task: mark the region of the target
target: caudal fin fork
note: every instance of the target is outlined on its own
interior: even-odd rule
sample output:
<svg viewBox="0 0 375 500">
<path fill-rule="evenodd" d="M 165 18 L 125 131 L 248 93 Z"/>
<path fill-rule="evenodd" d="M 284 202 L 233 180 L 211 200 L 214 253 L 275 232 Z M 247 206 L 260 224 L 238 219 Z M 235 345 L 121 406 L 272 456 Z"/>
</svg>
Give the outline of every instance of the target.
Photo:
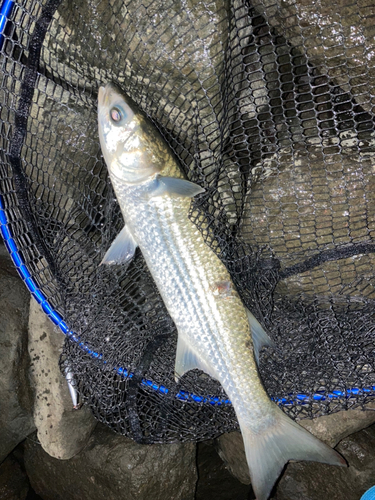
<svg viewBox="0 0 375 500">
<path fill-rule="evenodd" d="M 319 440 L 284 414 L 279 408 L 275 406 L 274 419 L 272 424 L 258 433 L 252 432 L 244 423 L 240 423 L 253 489 L 257 500 L 267 500 L 276 481 L 286 463 L 290 460 L 300 460 L 313 461 L 342 466 L 346 465 L 345 459 L 334 450 Z"/>
</svg>

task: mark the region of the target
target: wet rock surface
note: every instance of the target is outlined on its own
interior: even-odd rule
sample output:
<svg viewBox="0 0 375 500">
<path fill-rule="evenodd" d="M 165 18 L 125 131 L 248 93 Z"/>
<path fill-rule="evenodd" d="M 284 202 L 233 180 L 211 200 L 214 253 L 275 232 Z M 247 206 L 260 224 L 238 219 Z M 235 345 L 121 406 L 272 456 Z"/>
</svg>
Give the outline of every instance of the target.
<svg viewBox="0 0 375 500">
<path fill-rule="evenodd" d="M 97 422 L 88 407 L 83 407 L 79 410 L 74 409 L 65 377 L 60 373 L 59 360 L 65 336 L 52 323 L 35 300 L 31 298 L 30 307 L 29 330 L 29 342 L 28 347 L 31 361 L 30 368 L 30 378 L 35 392 L 34 413 L 34 419 L 38 434 L 38 438 L 44 450 L 51 456 L 61 459 L 68 459 L 77 454 L 87 442 Z"/>
<path fill-rule="evenodd" d="M 299 421 L 299 424 L 317 437 L 322 440 L 330 446 L 334 447 L 343 439 L 375 423 L 375 403 L 370 403 L 365 406 L 365 410 L 358 409 L 343 411 L 311 420 L 307 419 Z"/>
<path fill-rule="evenodd" d="M 243 484 L 236 478 L 231 473 L 226 467 L 215 449 L 214 442 L 215 441 L 211 440 L 206 442 L 198 443 L 197 461 L 198 473 L 198 479 L 195 500 L 207 500 L 211 499 L 220 500 L 251 500 L 255 499 L 251 486 Z"/>
<path fill-rule="evenodd" d="M 223 461 L 228 470 L 242 483 L 247 485 L 250 484 L 250 478 L 249 471 L 246 459 L 242 436 L 240 432 L 229 433 L 224 434 L 215 440 L 215 447 L 219 456 Z"/>
<path fill-rule="evenodd" d="M 47 454 L 40 445 L 29 439 L 25 445 L 25 465 L 31 484 L 36 492 L 45 500 L 81 500 L 85 499 L 106 500 L 117 500 L 121 498 L 132 500 L 152 499 L 157 500 L 171 499 L 176 500 L 193 500 L 197 478 L 195 460 L 195 443 L 163 445 L 140 445 L 122 436 L 117 435 L 99 423 L 87 445 L 79 454 L 69 460 L 58 460 Z"/>
<path fill-rule="evenodd" d="M 27 328 L 29 305 L 29 293 L 18 275 L 4 246 L 0 245 L 0 352 L 0 464 L 14 447 L 35 429 L 32 416 L 32 405 L 28 380 Z"/>
<path fill-rule="evenodd" d="M 0 498 L 6 500 L 44 500 L 65 498 L 82 500 L 107 498 L 109 500 L 116 498 L 136 499 L 149 498 L 209 500 L 254 500 L 254 495 L 250 485 L 243 485 L 229 473 L 216 452 L 213 441 L 199 443 L 197 456 L 198 480 L 195 495 L 194 490 L 195 475 L 189 478 L 183 476 L 183 464 L 191 471 L 195 468 L 194 453 L 188 453 L 189 459 L 180 460 L 180 456 L 173 449 L 171 455 L 174 459 L 174 468 L 169 466 L 165 460 L 165 454 L 160 452 L 164 446 L 125 446 L 119 442 L 126 439 L 114 434 L 103 426 L 99 425 L 85 450 L 71 460 L 57 460 L 45 453 L 33 434 L 0 466 Z M 348 461 L 349 467 L 342 468 L 313 463 L 289 463 L 274 490 L 270 500 L 359 500 L 362 494 L 375 484 L 375 461 L 373 457 L 373 451 L 375 444 L 375 424 L 342 440 L 337 449 Z M 27 496 L 4 496 L 4 484 L 5 470 L 11 471 L 11 484 L 19 483 L 14 489 L 16 495 L 28 484 L 22 469 L 24 461 L 30 478 L 30 484 Z M 148 452 L 134 453 L 136 447 L 151 450 L 155 466 L 148 459 L 142 460 Z M 176 481 L 174 489 L 165 479 L 166 473 L 175 478 L 179 468 L 180 481 Z M 142 485 L 141 467 L 150 475 Z M 129 462 L 125 457 L 124 449 L 131 451 Z M 157 490 L 153 489 L 159 478 L 160 482 Z M 133 485 L 128 482 L 132 477 L 136 478 Z M 160 473 L 162 467 L 157 465 L 162 460 L 164 470 Z M 38 488 L 38 495 L 31 487 Z M 185 487 L 190 479 L 190 488 Z M 164 492 L 159 495 L 161 488 Z"/>
<path fill-rule="evenodd" d="M 5 500 L 26 500 L 29 494 L 30 488 L 29 482 L 26 474 L 22 469 L 19 463 L 13 455 L 9 455 L 0 466 L 0 499 Z"/>
</svg>

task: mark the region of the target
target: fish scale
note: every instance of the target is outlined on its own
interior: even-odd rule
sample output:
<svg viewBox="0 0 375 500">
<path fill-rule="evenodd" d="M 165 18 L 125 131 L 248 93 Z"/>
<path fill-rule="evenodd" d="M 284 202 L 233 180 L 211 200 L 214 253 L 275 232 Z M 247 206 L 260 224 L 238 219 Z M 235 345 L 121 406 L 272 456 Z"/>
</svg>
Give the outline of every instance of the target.
<svg viewBox="0 0 375 500">
<path fill-rule="evenodd" d="M 178 333 L 175 373 L 179 376 L 192 369 L 199 368 L 220 382 L 231 401 L 240 425 L 253 488 L 258 500 L 267 499 L 278 476 L 287 460 L 310 460 L 338 465 L 346 465 L 341 456 L 290 419 L 269 399 L 260 380 L 256 364 L 262 345 L 273 346 L 272 342 L 252 314 L 243 305 L 227 270 L 214 251 L 205 244 L 203 237 L 189 218 L 191 198 L 203 192 L 202 187 L 185 180 L 169 148 L 156 129 L 128 98 L 121 94 L 115 86 L 110 84 L 99 90 L 98 122 L 100 142 L 113 187 L 125 220 L 125 226 L 104 256 L 102 264 L 124 264 L 133 257 L 136 247 L 139 246 L 168 311 L 175 323 Z"/>
</svg>

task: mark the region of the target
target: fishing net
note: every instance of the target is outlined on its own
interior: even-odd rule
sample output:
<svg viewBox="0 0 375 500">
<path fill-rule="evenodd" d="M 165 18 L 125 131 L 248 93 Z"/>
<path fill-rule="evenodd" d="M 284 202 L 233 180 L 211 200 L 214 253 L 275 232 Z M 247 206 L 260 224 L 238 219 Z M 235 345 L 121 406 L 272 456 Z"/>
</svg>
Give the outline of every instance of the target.
<svg viewBox="0 0 375 500">
<path fill-rule="evenodd" d="M 205 439 L 238 428 L 233 409 L 219 383 L 198 370 L 190 371 L 175 384 L 174 369 L 177 333 L 139 250 L 129 266 L 99 266 L 101 259 L 124 224 L 99 148 L 96 100 L 99 85 L 114 81 L 137 103 L 164 136 L 188 178 L 206 188 L 205 194 L 192 202 L 190 217 L 228 268 L 242 299 L 278 345 L 262 352 L 259 370 L 269 394 L 292 418 L 317 416 L 364 405 L 375 393 L 374 333 L 375 273 L 375 201 L 374 80 L 375 76 L 374 7 L 369 0 L 339 0 L 335 2 L 292 0 L 219 1 L 133 0 L 27 0 L 5 1 L 0 21 L 1 37 L 0 133 L 1 227 L 6 244 L 30 291 L 66 336 L 60 369 L 73 375 L 81 396 L 97 418 L 115 430 L 144 443 Z"/>
</svg>

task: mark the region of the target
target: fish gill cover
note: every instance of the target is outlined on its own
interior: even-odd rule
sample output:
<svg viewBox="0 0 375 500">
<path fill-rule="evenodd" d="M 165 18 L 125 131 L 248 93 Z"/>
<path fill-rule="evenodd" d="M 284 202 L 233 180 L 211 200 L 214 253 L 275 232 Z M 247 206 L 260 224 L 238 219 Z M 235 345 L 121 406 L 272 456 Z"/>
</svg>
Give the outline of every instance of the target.
<svg viewBox="0 0 375 500">
<path fill-rule="evenodd" d="M 0 157 L 2 233 L 29 288 L 67 335 L 60 367 L 73 373 L 82 397 L 98 419 L 117 431 L 144 443 L 206 439 L 237 428 L 234 411 L 220 385 L 201 371 L 190 371 L 175 384 L 174 372 L 177 332 L 140 253 L 128 266 L 98 266 L 124 223 L 98 145 L 96 100 L 99 86 L 111 81 L 119 85 L 152 120 L 172 149 L 188 179 L 206 188 L 205 195 L 192 204 L 191 218 L 226 265 L 243 300 L 279 347 L 261 352 L 260 373 L 270 396 L 293 418 L 313 417 L 363 405 L 375 394 L 374 334 L 375 194 L 374 80 L 375 76 L 374 8 L 369 0 L 341 0 L 333 3 L 271 0 L 237 1 L 110 1 L 21 1 L 3 4 L 7 19 L 1 18 Z"/>
</svg>

